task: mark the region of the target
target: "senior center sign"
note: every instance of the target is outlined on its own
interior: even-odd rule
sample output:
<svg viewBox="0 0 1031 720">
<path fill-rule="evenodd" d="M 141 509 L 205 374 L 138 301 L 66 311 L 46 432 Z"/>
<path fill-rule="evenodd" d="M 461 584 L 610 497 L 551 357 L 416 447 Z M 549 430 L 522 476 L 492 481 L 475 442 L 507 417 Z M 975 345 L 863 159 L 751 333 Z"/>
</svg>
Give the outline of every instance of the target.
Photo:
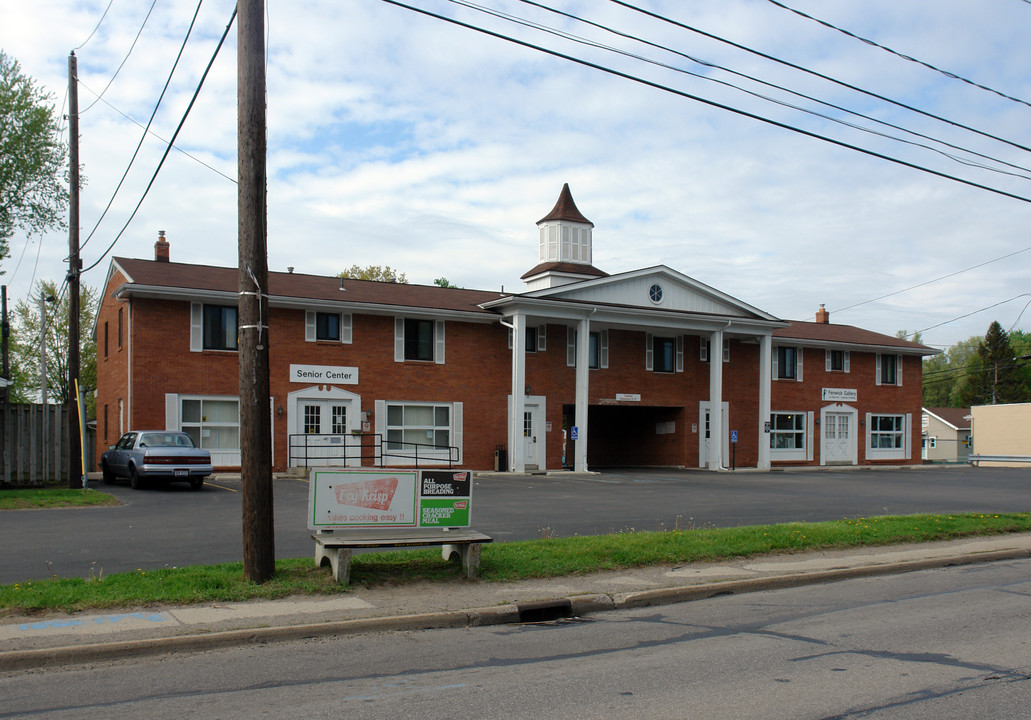
<svg viewBox="0 0 1031 720">
<path fill-rule="evenodd" d="M 430 470 L 416 471 L 372 469 L 368 470 L 316 469 L 312 473 L 309 489 L 309 529 L 324 530 L 359 528 L 377 528 L 469 527 L 471 514 L 472 474 L 465 470 Z"/>
</svg>

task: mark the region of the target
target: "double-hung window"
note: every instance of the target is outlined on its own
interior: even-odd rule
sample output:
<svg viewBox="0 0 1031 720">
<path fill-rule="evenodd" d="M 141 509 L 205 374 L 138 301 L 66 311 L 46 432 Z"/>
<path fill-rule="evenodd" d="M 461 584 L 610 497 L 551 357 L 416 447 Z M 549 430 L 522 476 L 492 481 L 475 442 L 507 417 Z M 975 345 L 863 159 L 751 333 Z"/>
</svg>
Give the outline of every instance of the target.
<svg viewBox="0 0 1031 720">
<path fill-rule="evenodd" d="M 180 422 L 182 431 L 190 435 L 197 447 L 217 451 L 239 452 L 240 444 L 240 423 L 239 400 L 235 398 L 197 398 L 181 397 Z"/>
<path fill-rule="evenodd" d="M 776 380 L 789 380 L 802 381 L 802 352 L 801 348 L 790 346 L 779 346 L 774 349 L 773 358 L 774 365 L 773 370 L 773 378 Z"/>
<path fill-rule="evenodd" d="M 792 451 L 804 451 L 806 447 L 806 414 L 798 412 L 791 413 L 775 412 L 770 414 L 770 446 L 772 453 L 772 459 L 793 459 L 797 453 Z"/>
<path fill-rule="evenodd" d="M 910 414 L 868 414 L 866 418 L 867 436 L 867 458 L 872 459 L 908 459 L 910 455 Z"/>
<path fill-rule="evenodd" d="M 191 303 L 191 323 L 190 346 L 191 351 L 212 350 L 237 350 L 237 306 L 217 305 L 213 304 Z"/>
<path fill-rule="evenodd" d="M 444 321 L 418 318 L 395 318 L 395 354 L 394 358 L 396 362 L 414 361 L 433 362 L 440 364 L 445 363 L 444 326 Z"/>
<path fill-rule="evenodd" d="M 662 337 L 646 334 L 646 347 L 645 352 L 646 370 L 662 373 L 675 373 L 683 372 L 684 366 L 683 357 L 684 351 L 683 336 L 679 335 L 675 337 Z"/>
<path fill-rule="evenodd" d="M 849 351 L 839 350 L 825 350 L 825 370 L 828 372 L 837 372 L 850 373 L 850 355 Z"/>
<path fill-rule="evenodd" d="M 594 370 L 608 368 L 609 356 L 609 335 L 608 330 L 589 332 L 588 347 L 588 368 Z M 567 327 L 567 366 L 576 367 L 577 345 L 577 328 Z"/>
<path fill-rule="evenodd" d="M 318 311 L 305 311 L 305 338 L 307 342 L 325 341 L 329 342 L 352 343 L 352 318 L 350 314 L 346 314 Z"/>
<path fill-rule="evenodd" d="M 876 360 L 876 385 L 902 385 L 901 379 L 902 356 L 897 354 L 878 354 Z"/>
</svg>

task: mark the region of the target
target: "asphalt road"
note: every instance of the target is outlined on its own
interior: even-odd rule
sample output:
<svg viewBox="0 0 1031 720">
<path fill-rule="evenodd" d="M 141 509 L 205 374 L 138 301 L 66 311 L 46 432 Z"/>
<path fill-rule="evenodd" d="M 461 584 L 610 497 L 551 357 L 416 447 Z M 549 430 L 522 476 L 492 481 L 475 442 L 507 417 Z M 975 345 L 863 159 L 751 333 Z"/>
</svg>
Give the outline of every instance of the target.
<svg viewBox="0 0 1031 720">
<path fill-rule="evenodd" d="M 793 521 L 815 521 L 887 514 L 1020 511 L 1031 510 L 1031 470 L 952 467 L 906 469 L 711 473 L 706 471 L 620 470 L 589 476 L 493 476 L 475 480 L 472 526 L 500 541 L 615 532 L 713 526 L 719 527 Z M 92 485 L 120 499 L 122 506 L 107 508 L 12 511 L 0 514 L 0 584 L 52 577 L 89 577 L 97 574 L 242 560 L 242 523 L 239 479 L 215 479 L 199 493 L 182 484 L 133 491 L 126 485 Z M 314 547 L 307 524 L 308 483 L 297 478 L 280 478 L 274 484 L 276 557 L 313 556 Z"/>
<path fill-rule="evenodd" d="M 512 720 L 520 718 L 706 718 L 710 720 L 809 720 L 875 718 L 882 720 L 990 720 L 1027 718 L 1031 693 L 1027 615 L 1031 561 L 1019 560 L 861 579 L 602 614 L 581 620 L 332 637 L 98 663 L 89 667 L 8 673 L 0 677 L 0 717 L 170 719 L 244 717 L 362 718 L 366 720 L 437 717 Z"/>
</svg>

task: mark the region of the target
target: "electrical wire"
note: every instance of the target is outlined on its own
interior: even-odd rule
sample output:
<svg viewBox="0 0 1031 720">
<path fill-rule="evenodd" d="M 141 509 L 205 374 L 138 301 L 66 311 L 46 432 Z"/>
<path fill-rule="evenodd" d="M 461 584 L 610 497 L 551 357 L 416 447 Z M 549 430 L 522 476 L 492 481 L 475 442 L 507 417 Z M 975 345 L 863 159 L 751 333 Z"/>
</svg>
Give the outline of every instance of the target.
<svg viewBox="0 0 1031 720">
<path fill-rule="evenodd" d="M 73 50 L 72 52 L 79 50 L 89 42 L 97 31 L 104 20 L 113 3 L 113 0 L 109 0 L 108 4 L 101 17 L 92 31 L 85 41 Z"/>
<path fill-rule="evenodd" d="M 868 300 L 857 303 L 838 309 L 832 309 L 831 312 L 839 313 L 867 304 L 874 302 L 921 287 L 997 262 L 1031 250 L 1031 246 L 1022 249 L 975 265 L 970 267 L 947 274 L 921 283 Z"/>
<path fill-rule="evenodd" d="M 151 125 L 159 109 L 173 77 L 196 22 L 203 0 L 199 0 L 186 34 L 168 76 L 142 135 L 126 168 L 106 206 L 85 240 L 80 247 L 80 251 L 85 248 L 89 241 L 97 230 L 113 203 L 139 153 Z M 97 99 L 101 100 L 102 92 Z"/>
<path fill-rule="evenodd" d="M 1031 152 L 1031 148 L 1020 144 L 948 119 L 864 89 L 804 67 L 748 47 L 634 5 L 624 0 L 608 0 L 613 3 L 661 21 L 703 36 L 749 53 L 819 78 L 846 88 L 961 129 L 983 136 L 1025 151 Z"/>
<path fill-rule="evenodd" d="M 518 0 L 523 3 L 602 30 L 608 33 L 673 54 L 708 68 L 712 68 L 821 105 L 896 130 L 1019 170 L 1031 172 L 1031 168 L 1019 165 L 960 146 L 844 107 L 732 69 L 712 62 L 701 59 L 667 46 L 655 43 L 635 35 L 618 30 L 532 0 Z M 696 77 L 721 83 L 745 92 L 751 92 L 730 83 L 724 83 L 708 76 L 689 72 L 679 68 L 670 68 Z M 811 113 L 820 117 L 868 132 L 874 132 L 865 128 L 841 121 L 836 118 L 820 113 Z M 470 6 L 472 4 L 462 0 L 448 0 L 452 2 Z M 994 168 L 974 163 L 973 166 L 995 171 Z M 946 153 L 940 153 L 958 162 L 965 162 Z M 902 142 L 908 142 L 901 139 L 886 135 L 881 135 Z M 797 107 L 774 100 L 770 100 L 793 108 Z M 928 147 L 919 143 L 909 143 L 921 147 Z M 757 94 L 755 95 L 764 99 L 770 99 Z M 807 112 L 812 112 L 801 108 L 795 108 Z M 927 148 L 937 152 L 942 152 L 932 148 Z M 671 67 L 660 63 L 655 63 L 667 67 Z M 1018 174 L 1013 174 L 1018 177 L 1025 177 Z"/>
<path fill-rule="evenodd" d="M 1027 203 L 1031 203 L 1031 198 L 1023 196 L 952 175 L 800 128 L 731 106 L 711 100 L 593 62 L 531 43 L 424 9 L 412 6 L 398 0 L 380 0 L 385 3 L 468 29 L 530 49 L 672 94 L 787 130 L 896 164 Z M 622 4 L 621 0 L 609 0 Z"/>
<path fill-rule="evenodd" d="M 84 269 L 80 274 L 93 269 L 109 254 L 134 218 L 157 178 L 166 158 L 170 152 L 174 143 L 197 99 L 210 70 L 222 47 L 237 15 L 237 9 L 235 5 L 231 17 L 200 80 L 188 106 L 185 111 L 150 180 L 140 199 L 129 218 L 107 248 L 96 261 Z"/>
<path fill-rule="evenodd" d="M 863 37 L 796 9 L 790 7 L 776 0 L 767 0 L 773 5 L 829 28 L 861 42 L 884 51 L 905 60 L 922 66 L 951 79 L 957 80 L 1011 101 L 1031 107 L 1031 103 L 1025 101 L 948 71 L 944 70 L 924 61 L 894 50 L 870 39 Z"/>
<path fill-rule="evenodd" d="M 143 31 L 156 4 L 157 0 L 153 1 L 127 53 L 104 88 L 95 100 L 85 108 L 79 111 L 80 116 L 88 111 L 97 103 L 110 87 L 113 82 L 131 55 Z"/>
</svg>

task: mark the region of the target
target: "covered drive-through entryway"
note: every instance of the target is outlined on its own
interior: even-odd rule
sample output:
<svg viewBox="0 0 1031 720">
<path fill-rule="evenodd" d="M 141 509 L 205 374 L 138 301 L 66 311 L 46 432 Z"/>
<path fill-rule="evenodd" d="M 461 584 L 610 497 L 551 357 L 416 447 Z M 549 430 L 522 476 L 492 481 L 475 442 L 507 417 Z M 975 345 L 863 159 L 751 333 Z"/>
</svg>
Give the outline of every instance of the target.
<svg viewBox="0 0 1031 720">
<path fill-rule="evenodd" d="M 686 452 L 687 444 L 686 435 L 690 433 L 690 423 L 685 424 L 684 408 L 677 407 L 661 407 L 614 405 L 591 405 L 588 411 L 590 432 L 587 451 L 587 461 L 590 466 L 682 466 L 687 463 Z M 569 405 L 563 408 L 571 423 L 573 406 Z"/>
</svg>

